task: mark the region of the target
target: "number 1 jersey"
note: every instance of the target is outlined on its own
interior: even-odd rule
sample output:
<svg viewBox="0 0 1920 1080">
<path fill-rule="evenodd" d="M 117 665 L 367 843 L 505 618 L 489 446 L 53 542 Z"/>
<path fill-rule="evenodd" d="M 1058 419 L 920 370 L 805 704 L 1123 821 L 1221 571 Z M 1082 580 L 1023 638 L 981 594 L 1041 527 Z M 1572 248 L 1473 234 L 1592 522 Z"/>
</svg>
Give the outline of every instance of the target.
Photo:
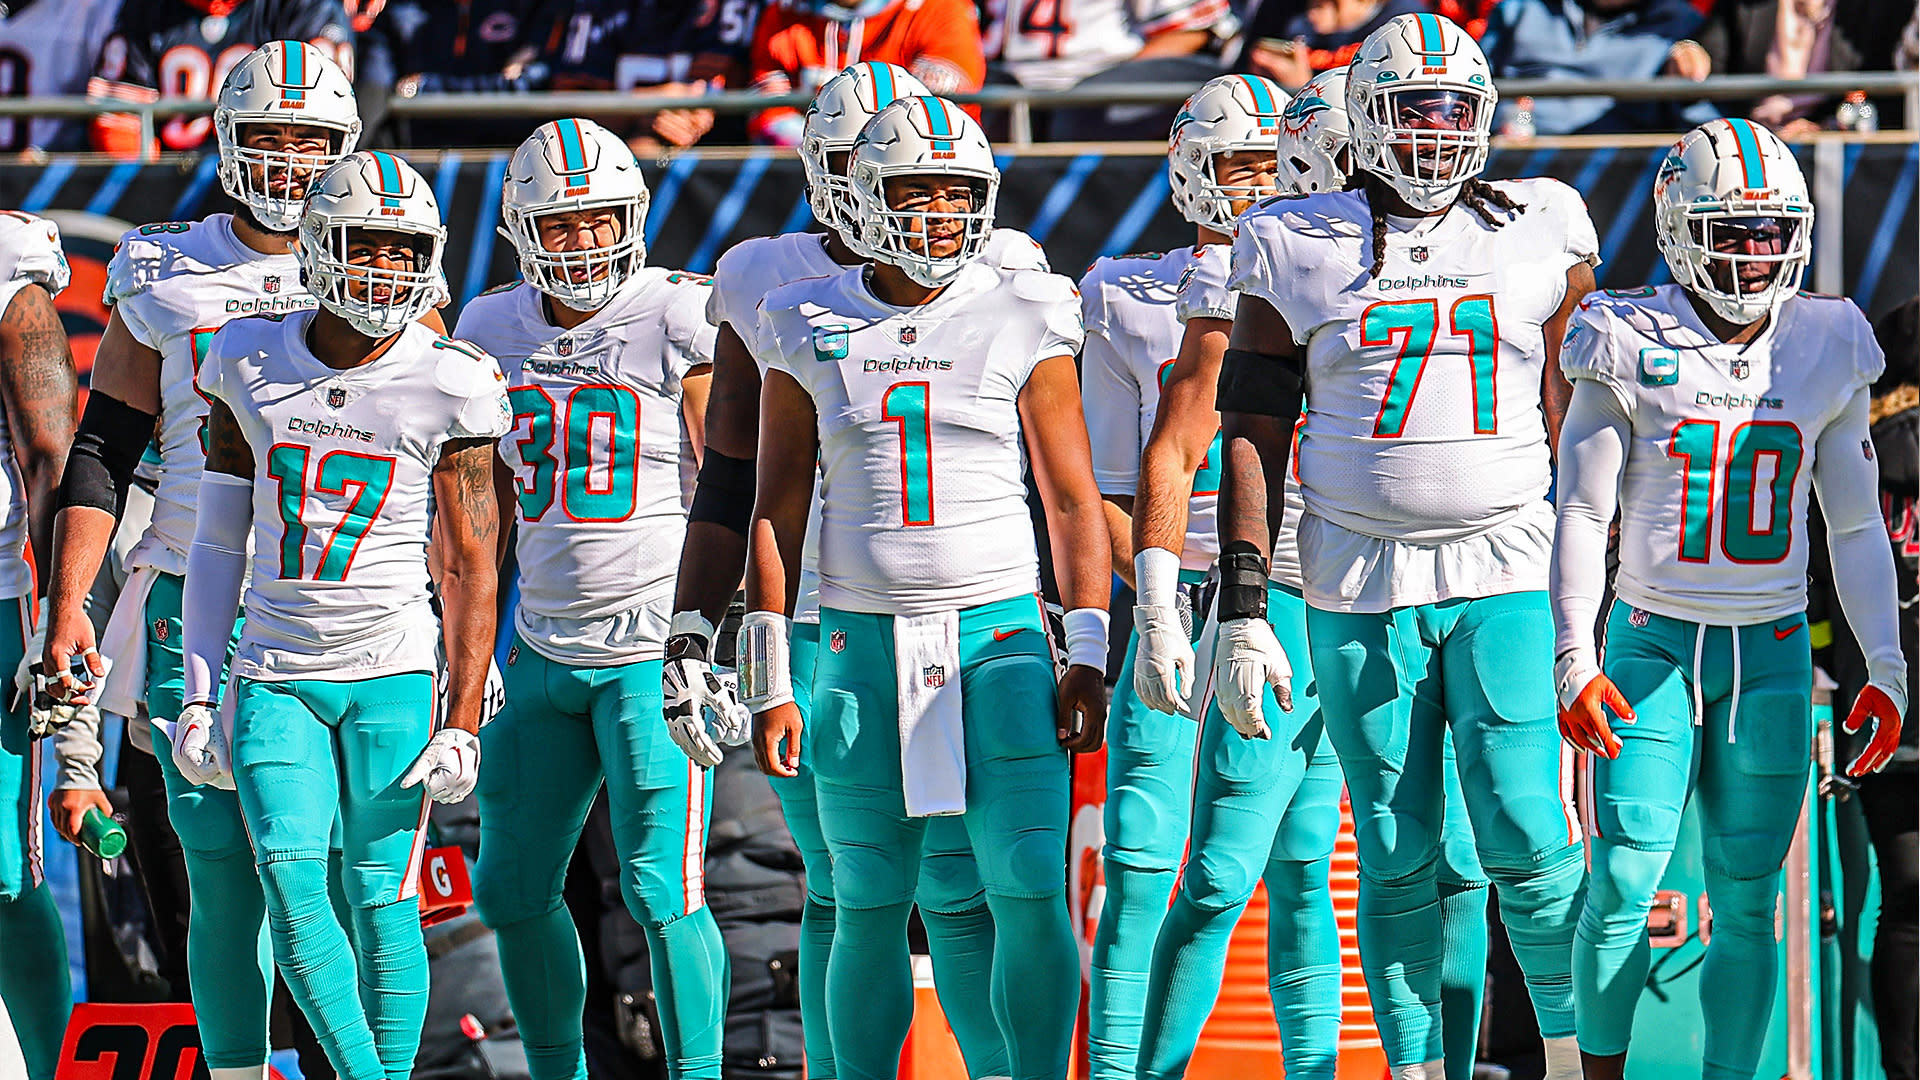
<svg viewBox="0 0 1920 1080">
<path fill-rule="evenodd" d="M 755 341 L 768 368 L 792 376 L 815 404 L 821 469 L 820 604 L 840 610 L 908 615 L 967 608 L 1036 590 L 1039 568 L 1023 480 L 1024 447 L 1018 398 L 1039 361 L 1078 354 L 1082 338 L 1079 298 L 1070 280 L 1048 273 L 1002 270 L 975 260 L 930 303 L 905 309 L 885 304 L 870 294 L 859 267 L 781 287 L 766 296 Z"/>
<path fill-rule="evenodd" d="M 1615 589 L 1623 601 L 1656 614 L 1714 625 L 1751 625 L 1803 612 L 1807 605 L 1808 511 L 1817 444 L 1844 416 L 1852 396 L 1878 379 L 1886 362 L 1865 318 L 1849 299 L 1799 294 L 1775 308 L 1768 326 L 1744 346 L 1723 343 L 1703 325 L 1679 285 L 1593 294 L 1570 321 L 1560 363 L 1569 380 L 1588 379 L 1610 388 L 1632 425 L 1620 489 L 1620 560 Z M 1869 445 L 1830 446 L 1828 452 L 1869 453 Z"/>
<path fill-rule="evenodd" d="M 439 622 L 430 604 L 426 553 L 433 471 L 448 440 L 500 438 L 511 426 L 505 381 L 492 358 L 469 344 L 444 338 L 418 323 L 410 324 L 382 355 L 356 368 L 334 369 L 317 360 L 305 343 L 314 313 L 236 319 L 213 336 L 200 369 L 199 389 L 229 406 L 253 453 L 254 567 L 245 598 L 246 624 L 232 666 L 237 675 L 261 681 L 366 679 L 400 672 L 438 670 Z"/>
</svg>

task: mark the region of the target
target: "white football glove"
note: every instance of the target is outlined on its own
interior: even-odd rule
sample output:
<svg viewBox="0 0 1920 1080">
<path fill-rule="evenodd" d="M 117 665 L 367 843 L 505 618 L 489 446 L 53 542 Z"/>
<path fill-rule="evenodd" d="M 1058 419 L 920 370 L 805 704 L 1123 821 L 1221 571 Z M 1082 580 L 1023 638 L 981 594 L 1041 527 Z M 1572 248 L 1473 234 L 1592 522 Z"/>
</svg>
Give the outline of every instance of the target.
<svg viewBox="0 0 1920 1080">
<path fill-rule="evenodd" d="M 1134 657 L 1133 688 L 1140 701 L 1155 711 L 1178 715 L 1187 711 L 1193 686 L 1196 657 L 1176 608 L 1156 605 L 1134 607 L 1133 612 L 1137 641 Z"/>
<path fill-rule="evenodd" d="M 1244 738 L 1271 738 L 1271 730 L 1263 714 L 1263 690 L 1270 685 L 1282 710 L 1292 711 L 1291 670 L 1290 662 L 1268 623 L 1262 618 L 1240 618 L 1220 624 L 1214 653 L 1215 691 L 1222 713 Z"/>
<path fill-rule="evenodd" d="M 436 732 L 401 780 L 402 788 L 410 788 L 424 783 L 426 792 L 437 802 L 450 805 L 466 799 L 476 786 L 481 745 L 475 735 L 460 729 L 449 728 Z"/>
<path fill-rule="evenodd" d="M 185 706 L 172 723 L 159 718 L 153 721 L 167 737 L 171 746 L 171 758 L 183 777 L 197 786 L 210 786 L 225 790 L 234 790 L 229 747 L 217 715 L 217 707 L 199 704 Z"/>
<path fill-rule="evenodd" d="M 493 721 L 504 707 L 506 700 L 503 675 L 496 661 L 490 659 L 484 686 L 481 713 L 479 723 L 482 727 Z"/>
<path fill-rule="evenodd" d="M 725 673 L 715 671 L 706 660 L 689 657 L 665 661 L 663 668 L 663 712 L 672 740 L 692 761 L 709 768 L 719 765 L 722 755 L 721 745 L 742 745 L 750 735 L 752 714 L 737 698 L 737 683 Z"/>
</svg>

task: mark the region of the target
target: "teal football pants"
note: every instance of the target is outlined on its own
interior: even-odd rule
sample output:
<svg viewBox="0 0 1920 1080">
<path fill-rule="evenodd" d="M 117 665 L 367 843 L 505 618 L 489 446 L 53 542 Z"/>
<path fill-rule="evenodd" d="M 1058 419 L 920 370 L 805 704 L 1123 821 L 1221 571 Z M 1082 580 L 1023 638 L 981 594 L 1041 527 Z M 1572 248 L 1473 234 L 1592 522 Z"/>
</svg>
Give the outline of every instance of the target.
<svg viewBox="0 0 1920 1080">
<path fill-rule="evenodd" d="M 1078 998 L 1078 953 L 1064 903 L 1066 830 L 1070 802 L 1067 754 L 1055 741 L 1056 699 L 1051 649 L 1035 598 L 1022 596 L 961 611 L 959 627 L 959 671 L 964 697 L 968 811 L 959 817 L 976 860 L 996 930 L 991 982 L 994 1013 L 1008 1045 L 1009 1071 L 1014 1080 L 1057 1080 L 1066 1072 Z M 822 610 L 821 631 L 830 647 L 816 654 L 813 757 L 821 824 L 832 858 L 838 923 L 828 974 L 828 998 L 839 1078 L 843 1080 L 892 1080 L 911 1020 L 913 1004 L 905 931 L 931 832 L 929 820 L 904 815 L 891 616 L 834 611 Z"/>
<path fill-rule="evenodd" d="M 273 979 L 271 942 L 262 885 L 236 791 L 192 784 L 177 770 L 166 735 L 154 726 L 152 746 L 168 794 L 168 817 L 181 844 L 190 892 L 187 961 L 190 987 L 205 1060 L 209 1068 L 250 1068 L 266 1063 L 269 1053 L 268 1013 Z M 181 604 L 184 577 L 162 573 L 155 578 L 146 602 L 146 699 L 149 717 L 175 719 L 183 708 L 184 674 Z M 237 620 L 233 635 L 236 642 L 243 624 Z"/>
<path fill-rule="evenodd" d="M 507 655 L 504 708 L 481 732 L 483 765 L 479 783 L 481 846 L 474 884 L 475 907 L 499 940 L 502 970 L 534 1080 L 586 1080 L 582 1019 L 586 1003 L 585 961 L 572 918 L 562 899 L 565 872 L 594 799 L 605 782 L 624 904 L 645 933 L 670 1077 L 674 1080 L 719 1080 L 730 977 L 728 956 L 704 894 L 704 863 L 711 795 L 706 771 L 677 750 L 662 719 L 660 659 L 598 668 L 550 661 L 519 637 Z"/>
<path fill-rule="evenodd" d="M 430 673 L 414 672 L 349 682 L 237 680 L 232 755 L 236 785 L 264 891 L 275 962 L 342 1080 L 409 1080 L 424 1021 L 428 986 L 427 957 L 418 920 L 417 879 L 428 802 L 421 788 L 402 789 L 398 782 L 430 738 L 435 710 L 435 683 Z M 351 942 L 337 915 L 328 889 L 329 851 L 337 817 L 342 854 L 340 884 L 355 928 Z"/>
<path fill-rule="evenodd" d="M 936 990 L 971 1077 L 1002 1076 L 1008 1072 L 1006 1045 L 993 1012 L 990 986 L 995 930 L 964 827 L 957 819 L 939 818 L 930 820 L 916 895 L 932 958 Z M 836 1075 L 826 996 L 827 972 L 836 926 L 831 863 L 821 827 L 811 759 L 812 733 L 803 731 L 798 776 L 771 778 L 789 830 L 802 856 L 808 890 L 802 917 L 798 981 L 808 1080 L 832 1080 Z M 792 624 L 790 672 L 795 700 L 806 723 L 812 723 L 812 682 L 820 640 L 819 623 Z"/>
<path fill-rule="evenodd" d="M 29 1080 L 53 1079 L 72 999 L 63 924 L 51 894 L 43 879 L 40 747 L 29 738 L 28 702 L 0 714 L 0 786 L 12 808 L 7 828 L 0 830 L 0 991 L 26 1061 Z M 32 597 L 0 600 L 0 665 L 18 665 L 31 634 Z"/>
<path fill-rule="evenodd" d="M 1581 1049 L 1601 1056 L 1626 1052 L 1635 1009 L 1650 967 L 1646 918 L 1676 841 L 1684 806 L 1692 798 L 1699 813 L 1706 886 L 1715 917 L 1699 985 L 1705 1015 L 1704 1080 L 1752 1080 L 1773 1007 L 1778 978 L 1775 914 L 1782 865 L 1802 808 L 1809 779 L 1812 737 L 1810 644 L 1804 614 L 1740 628 L 1714 627 L 1648 613 L 1617 602 L 1609 615 L 1603 668 L 1638 715 L 1635 724 L 1612 723 L 1623 746 L 1617 759 L 1592 759 L 1596 833 L 1592 847 L 1592 877 L 1573 956 Z"/>
<path fill-rule="evenodd" d="M 1451 734 L 1467 813 L 1485 873 L 1496 883 L 1503 918 L 1545 1038 L 1573 1035 L 1571 946 L 1584 886 L 1583 853 L 1563 791 L 1563 760 L 1552 685 L 1552 625 L 1544 591 L 1448 601 L 1372 614 L 1308 610 L 1307 625 L 1325 724 L 1343 766 L 1355 820 L 1361 878 L 1358 925 L 1362 964 L 1384 1048 L 1392 1066 L 1444 1058 L 1440 1010 L 1443 939 L 1438 868 L 1445 816 L 1444 741 Z"/>
</svg>

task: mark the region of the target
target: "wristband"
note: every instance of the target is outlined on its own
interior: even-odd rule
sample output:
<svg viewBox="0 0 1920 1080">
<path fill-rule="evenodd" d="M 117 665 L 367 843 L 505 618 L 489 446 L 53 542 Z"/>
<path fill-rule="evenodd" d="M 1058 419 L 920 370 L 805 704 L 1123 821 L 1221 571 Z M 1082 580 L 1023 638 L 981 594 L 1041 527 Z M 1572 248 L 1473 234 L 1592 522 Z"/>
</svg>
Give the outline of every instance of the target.
<svg viewBox="0 0 1920 1080">
<path fill-rule="evenodd" d="M 737 642 L 737 653 L 741 701 L 753 712 L 760 713 L 794 700 L 790 678 L 789 620 L 778 612 L 748 611 L 742 619 Z"/>
<path fill-rule="evenodd" d="M 1138 553 L 1134 560 L 1137 602 L 1142 606 L 1171 607 L 1175 606 L 1181 566 L 1180 556 L 1170 550 L 1159 547 L 1148 547 Z"/>
<path fill-rule="evenodd" d="M 1556 658 L 1554 669 L 1554 682 L 1558 703 L 1562 709 L 1571 708 L 1587 685 L 1602 673 L 1591 650 L 1571 647 Z"/>
<path fill-rule="evenodd" d="M 1237 540 L 1225 544 L 1219 559 L 1220 582 L 1217 598 L 1218 620 L 1223 623 L 1244 618 L 1265 618 L 1267 613 L 1268 558 L 1249 542 Z"/>
<path fill-rule="evenodd" d="M 1066 640 L 1068 666 L 1085 666 L 1101 672 L 1105 671 L 1109 637 L 1110 617 L 1107 611 L 1096 608 L 1077 608 L 1066 611 L 1062 619 Z"/>
</svg>

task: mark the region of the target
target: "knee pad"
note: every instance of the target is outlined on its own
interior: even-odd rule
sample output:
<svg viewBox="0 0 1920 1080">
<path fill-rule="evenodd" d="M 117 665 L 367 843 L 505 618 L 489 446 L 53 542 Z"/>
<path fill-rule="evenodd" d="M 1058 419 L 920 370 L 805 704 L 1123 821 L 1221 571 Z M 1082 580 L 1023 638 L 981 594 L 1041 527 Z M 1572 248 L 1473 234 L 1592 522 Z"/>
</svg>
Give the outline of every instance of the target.
<svg viewBox="0 0 1920 1080">
<path fill-rule="evenodd" d="M 1671 856 L 1670 850 L 1651 851 L 1627 847 L 1596 838 L 1592 852 L 1592 863 L 1587 894 L 1588 907 L 1609 915 L 1649 908 Z"/>
<path fill-rule="evenodd" d="M 1286 862 L 1309 863 L 1327 858 L 1332 854 L 1337 841 L 1340 825 L 1340 810 L 1337 802 L 1304 804 L 1297 798 L 1282 818 L 1273 849 L 1273 858 Z"/>
<path fill-rule="evenodd" d="M 471 885 L 476 912 L 487 927 L 495 929 L 541 916 L 560 906 L 562 902 L 559 889 L 555 887 L 551 892 L 529 889 L 514 871 L 509 857 L 487 855 L 487 846 L 483 841 L 481 858 L 474 868 Z"/>
<path fill-rule="evenodd" d="M 923 854 L 916 889 L 916 899 L 921 908 L 938 913 L 955 913 L 976 908 L 984 902 L 984 889 L 978 866 L 971 852 L 939 852 L 929 851 Z"/>
<path fill-rule="evenodd" d="M 1433 824 L 1404 815 L 1359 824 L 1356 834 L 1359 874 L 1374 883 L 1391 886 L 1404 880 L 1433 875 L 1438 860 L 1439 836 Z"/>
<path fill-rule="evenodd" d="M 1709 871 L 1736 880 L 1772 879 L 1780 871 L 1791 842 L 1790 831 L 1758 830 L 1726 831 L 1702 836 L 1702 862 Z"/>
<path fill-rule="evenodd" d="M 1065 836 L 1063 828 L 1036 825 L 993 839 L 991 852 L 980 864 L 979 868 L 986 891 L 1000 895 L 1017 898 L 1040 898 L 1065 892 Z"/>
<path fill-rule="evenodd" d="M 1756 879 L 1733 879 L 1711 874 L 1708 883 L 1708 902 L 1713 915 L 1713 934 L 1716 939 L 1726 936 L 1764 944 L 1770 947 L 1776 941 L 1775 920 L 1780 881 L 1778 872 Z"/>
<path fill-rule="evenodd" d="M 1138 869 L 1149 870 L 1172 869 L 1178 865 L 1188 831 L 1185 808 L 1171 805 L 1156 788 L 1123 785 L 1109 788 L 1104 811 L 1106 839 L 1102 854 L 1104 858 Z"/>
<path fill-rule="evenodd" d="M 208 788 L 196 788 L 188 794 L 168 800 L 169 820 L 186 854 L 205 859 L 215 860 L 236 856 L 253 858 L 252 844 L 246 829 L 237 797 L 233 792 Z"/>
<path fill-rule="evenodd" d="M 906 876 L 904 868 L 906 860 L 871 848 L 848 846 L 836 855 L 832 862 L 834 903 L 837 908 L 864 910 L 908 904 L 913 899 L 915 882 Z"/>
</svg>

